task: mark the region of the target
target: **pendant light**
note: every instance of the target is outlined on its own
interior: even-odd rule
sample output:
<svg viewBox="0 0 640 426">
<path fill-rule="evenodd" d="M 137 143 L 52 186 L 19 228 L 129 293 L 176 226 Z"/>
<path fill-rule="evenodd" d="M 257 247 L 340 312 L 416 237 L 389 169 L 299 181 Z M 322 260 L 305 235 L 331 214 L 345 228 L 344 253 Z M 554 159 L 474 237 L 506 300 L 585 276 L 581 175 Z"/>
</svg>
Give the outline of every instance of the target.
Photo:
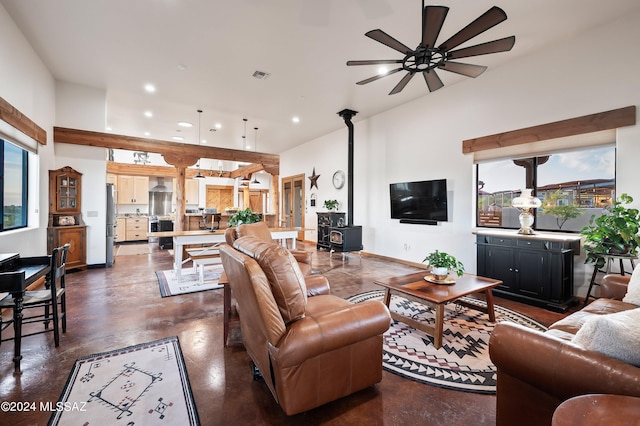
<svg viewBox="0 0 640 426">
<path fill-rule="evenodd" d="M 254 149 L 257 153 L 257 137 L 258 127 L 254 127 L 255 133 L 254 145 Z M 260 183 L 255 176 L 255 173 L 253 176 L 253 181 L 249 182 L 252 184 L 260 184 Z"/>
<path fill-rule="evenodd" d="M 198 114 L 198 145 L 200 145 L 201 141 L 200 135 L 201 121 L 201 116 L 202 110 L 199 109 L 197 110 Z M 199 158 L 197 165 L 198 171 L 196 175 L 195 174 L 194 179 L 203 179 L 206 177 L 201 173 L 200 166 L 200 160 Z"/>
</svg>

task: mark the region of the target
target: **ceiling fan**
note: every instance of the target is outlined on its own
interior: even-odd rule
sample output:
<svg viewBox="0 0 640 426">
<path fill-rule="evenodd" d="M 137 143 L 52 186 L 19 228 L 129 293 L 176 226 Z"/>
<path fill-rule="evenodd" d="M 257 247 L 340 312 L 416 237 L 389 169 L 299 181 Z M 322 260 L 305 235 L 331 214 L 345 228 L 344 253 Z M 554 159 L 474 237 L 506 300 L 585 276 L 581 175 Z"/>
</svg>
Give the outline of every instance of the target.
<svg viewBox="0 0 640 426">
<path fill-rule="evenodd" d="M 368 31 L 365 35 L 405 55 L 403 59 L 389 60 L 351 60 L 347 62 L 347 66 L 401 64 L 401 66 L 379 75 L 357 82 L 358 85 L 363 85 L 403 70 L 408 72 L 391 91 L 389 95 L 396 94 L 402 91 L 416 73 L 422 73 L 430 93 L 445 86 L 435 70 L 439 69 L 475 78 L 484 72 L 488 68 L 484 66 L 451 61 L 457 59 L 507 51 L 511 50 L 515 42 L 515 36 L 508 37 L 455 50 L 453 49 L 507 19 L 506 13 L 500 8 L 495 6 L 490 9 L 444 42 L 436 46 L 437 39 L 449 9 L 444 6 L 424 6 L 424 0 L 422 4 L 422 38 L 420 43 L 414 50 L 408 47 L 383 31 L 379 29 Z"/>
</svg>

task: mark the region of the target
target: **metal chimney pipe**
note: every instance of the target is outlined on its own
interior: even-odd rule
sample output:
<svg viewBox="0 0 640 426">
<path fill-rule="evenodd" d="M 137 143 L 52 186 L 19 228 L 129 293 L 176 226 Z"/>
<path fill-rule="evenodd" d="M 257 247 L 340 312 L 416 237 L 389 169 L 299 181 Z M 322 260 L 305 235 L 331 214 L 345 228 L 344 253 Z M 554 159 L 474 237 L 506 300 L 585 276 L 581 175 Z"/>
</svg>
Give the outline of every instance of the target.
<svg viewBox="0 0 640 426">
<path fill-rule="evenodd" d="M 354 128 L 351 119 L 359 112 L 348 109 L 345 109 L 337 113 L 337 114 L 343 118 L 348 130 L 348 159 L 347 182 L 348 209 L 347 214 L 347 221 L 346 226 L 353 226 L 353 179 L 354 157 Z"/>
</svg>

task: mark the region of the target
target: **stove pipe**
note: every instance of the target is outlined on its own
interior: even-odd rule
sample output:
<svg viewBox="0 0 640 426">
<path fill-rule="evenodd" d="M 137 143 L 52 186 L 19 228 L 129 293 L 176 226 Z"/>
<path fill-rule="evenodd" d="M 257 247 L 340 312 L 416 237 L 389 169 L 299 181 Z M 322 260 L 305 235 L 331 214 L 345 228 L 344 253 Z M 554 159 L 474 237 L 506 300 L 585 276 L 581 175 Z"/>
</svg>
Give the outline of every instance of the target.
<svg viewBox="0 0 640 426">
<path fill-rule="evenodd" d="M 348 129 L 348 159 L 347 182 L 347 193 L 348 199 L 347 204 L 347 220 L 345 225 L 349 226 L 353 226 L 353 179 L 354 157 L 354 129 L 353 124 L 350 119 L 359 112 L 347 109 L 345 109 L 337 113 L 337 114 L 343 118 Z"/>
</svg>

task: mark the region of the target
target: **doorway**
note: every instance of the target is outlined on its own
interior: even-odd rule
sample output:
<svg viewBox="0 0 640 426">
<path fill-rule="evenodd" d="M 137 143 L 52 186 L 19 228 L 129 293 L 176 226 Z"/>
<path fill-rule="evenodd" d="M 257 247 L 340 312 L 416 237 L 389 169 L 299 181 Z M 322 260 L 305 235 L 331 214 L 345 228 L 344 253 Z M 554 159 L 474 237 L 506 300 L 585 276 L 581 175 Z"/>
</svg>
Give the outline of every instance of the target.
<svg viewBox="0 0 640 426">
<path fill-rule="evenodd" d="M 305 178 L 305 174 L 301 174 L 282 178 L 282 215 L 281 222 L 283 227 L 299 227 L 304 228 L 305 224 L 305 211 L 304 207 L 305 193 L 304 186 Z M 297 239 L 304 240 L 304 232 L 299 232 Z"/>
</svg>

